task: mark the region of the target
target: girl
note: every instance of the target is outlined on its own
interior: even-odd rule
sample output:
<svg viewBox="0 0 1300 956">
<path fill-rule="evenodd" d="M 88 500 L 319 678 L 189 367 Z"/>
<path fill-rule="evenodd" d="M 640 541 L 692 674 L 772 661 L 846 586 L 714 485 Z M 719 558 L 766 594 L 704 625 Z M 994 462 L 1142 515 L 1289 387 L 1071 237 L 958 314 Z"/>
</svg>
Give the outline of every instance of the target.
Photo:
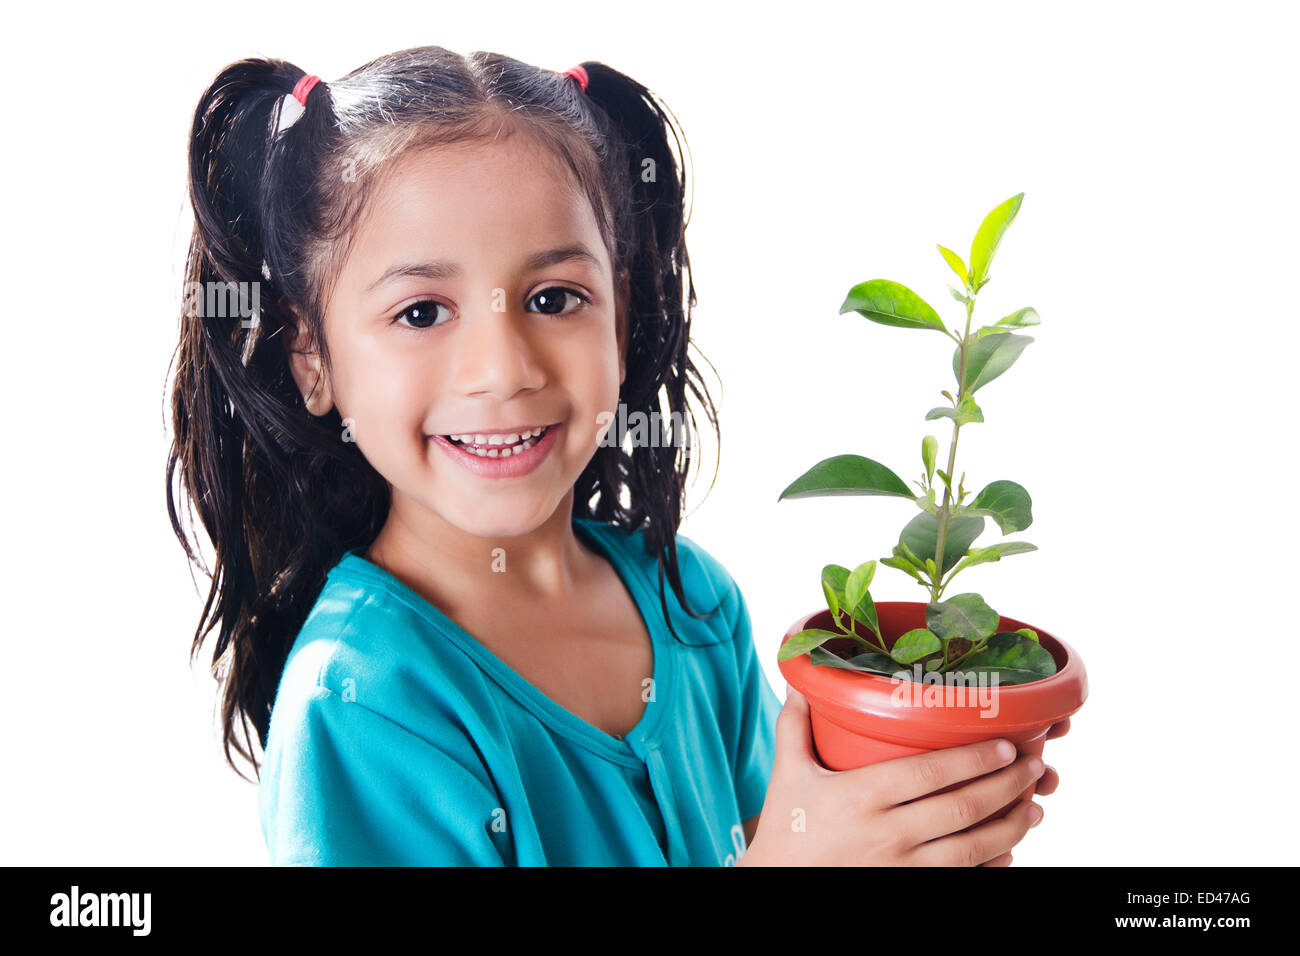
<svg viewBox="0 0 1300 956">
<path fill-rule="evenodd" d="M 168 514 L 191 562 L 198 561 L 180 519 L 180 501 L 196 507 L 216 557 L 191 655 L 219 624 L 212 666 L 223 686 L 223 739 L 258 772 L 261 824 L 273 864 L 666 865 L 756 863 L 999 863 L 1030 826 L 1029 810 L 955 834 L 1013 799 L 1042 768 L 997 755 L 996 740 L 834 774 L 818 765 L 811 744 L 807 703 L 796 693 L 782 710 L 756 658 L 746 603 L 726 569 L 678 530 L 689 457 L 687 388 L 717 431 L 716 410 L 687 352 L 694 295 L 684 237 L 685 167 L 676 123 L 645 86 L 598 62 L 555 74 L 504 56 L 425 47 L 385 56 L 330 84 L 280 60 L 242 60 L 221 72 L 197 106 L 190 148 L 190 195 L 195 214 L 173 397 L 174 442 L 168 458 Z M 939 796 L 925 794 L 973 776 L 977 781 Z"/>
<path fill-rule="evenodd" d="M 258 771 L 262 827 L 273 864 L 725 864 L 743 853 L 771 773 L 778 702 L 756 658 L 745 602 L 723 566 L 677 532 L 691 448 L 677 430 L 622 433 L 623 423 L 683 421 L 688 386 L 717 429 L 715 408 L 687 352 L 694 295 L 683 231 L 685 177 L 669 144 L 682 142 L 669 115 L 641 84 L 598 62 L 558 74 L 503 56 L 422 48 L 389 54 L 328 85 L 284 61 L 244 60 L 222 71 L 197 107 L 189 156 L 194 233 L 173 398 L 175 438 L 168 464 L 169 515 L 191 561 L 196 560 L 178 517 L 175 470 L 215 547 L 216 571 L 191 652 L 220 621 L 213 670 L 223 682 L 224 740 Z M 209 309 L 214 287 L 258 309 Z M 265 758 L 254 758 L 250 722 Z"/>
</svg>

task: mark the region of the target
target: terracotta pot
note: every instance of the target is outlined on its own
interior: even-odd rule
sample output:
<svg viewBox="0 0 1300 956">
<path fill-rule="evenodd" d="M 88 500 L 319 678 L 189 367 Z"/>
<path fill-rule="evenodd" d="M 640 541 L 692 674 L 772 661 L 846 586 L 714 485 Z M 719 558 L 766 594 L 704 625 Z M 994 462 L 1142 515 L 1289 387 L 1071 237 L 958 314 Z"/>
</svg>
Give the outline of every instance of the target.
<svg viewBox="0 0 1300 956">
<path fill-rule="evenodd" d="M 834 771 L 848 770 L 899 757 L 997 738 L 1012 740 L 1021 755 L 1041 755 L 1049 727 L 1080 710 L 1087 696 L 1087 677 L 1082 658 L 1064 642 L 1039 627 L 1003 616 L 999 622 L 999 632 L 1031 627 L 1057 663 L 1057 673 L 1043 680 L 1017 685 L 951 688 L 813 664 L 807 653 L 778 664 L 786 682 L 809 700 L 814 745 L 821 764 Z M 925 602 L 880 602 L 875 605 L 881 632 L 889 647 L 900 634 L 925 625 Z M 809 627 L 837 631 L 828 607 L 795 621 L 785 639 Z M 999 817 L 1034 794 L 1036 781 L 1015 799 L 971 827 Z M 849 637 L 826 642 L 824 649 L 864 650 Z M 934 792 L 941 793 L 970 783 L 966 780 Z"/>
</svg>

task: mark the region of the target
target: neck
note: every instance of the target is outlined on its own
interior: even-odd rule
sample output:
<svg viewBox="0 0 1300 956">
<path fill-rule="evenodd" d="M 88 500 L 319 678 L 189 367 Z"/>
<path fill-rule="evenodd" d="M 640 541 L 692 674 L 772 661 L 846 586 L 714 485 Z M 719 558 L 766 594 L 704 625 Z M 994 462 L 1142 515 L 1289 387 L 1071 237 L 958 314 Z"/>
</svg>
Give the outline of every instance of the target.
<svg viewBox="0 0 1300 956">
<path fill-rule="evenodd" d="M 496 599 L 509 595 L 512 600 L 567 603 L 574 597 L 592 557 L 572 530 L 572 489 L 550 515 L 532 529 L 508 534 L 471 532 L 393 490 L 393 505 L 383 528 L 363 556 L 420 593 L 442 599 L 434 602 L 443 608 L 469 600 Z"/>
</svg>

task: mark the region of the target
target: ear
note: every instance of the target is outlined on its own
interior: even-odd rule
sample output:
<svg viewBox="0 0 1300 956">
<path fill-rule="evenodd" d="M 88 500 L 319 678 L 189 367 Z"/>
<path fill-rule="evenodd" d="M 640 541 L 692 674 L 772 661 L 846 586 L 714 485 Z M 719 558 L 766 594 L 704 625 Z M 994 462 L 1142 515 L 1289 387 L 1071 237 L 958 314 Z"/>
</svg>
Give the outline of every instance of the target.
<svg viewBox="0 0 1300 956">
<path fill-rule="evenodd" d="M 284 329 L 284 339 L 290 371 L 309 413 L 318 417 L 327 414 L 333 407 L 333 399 L 328 380 L 323 371 L 323 365 L 318 348 L 309 333 L 308 324 L 302 310 L 297 306 L 282 300 L 282 308 L 286 317 Z"/>
<path fill-rule="evenodd" d="M 624 268 L 616 278 L 616 333 L 618 341 L 620 372 L 620 386 L 626 380 L 626 364 L 629 334 L 628 321 L 628 305 L 630 297 L 630 275 Z"/>
</svg>

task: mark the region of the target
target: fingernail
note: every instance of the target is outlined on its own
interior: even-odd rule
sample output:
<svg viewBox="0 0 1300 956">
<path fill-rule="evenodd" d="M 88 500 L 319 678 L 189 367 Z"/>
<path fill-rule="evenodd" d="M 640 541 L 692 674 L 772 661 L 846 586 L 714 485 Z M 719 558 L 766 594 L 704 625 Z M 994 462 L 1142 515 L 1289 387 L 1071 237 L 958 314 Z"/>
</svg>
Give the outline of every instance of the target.
<svg viewBox="0 0 1300 956">
<path fill-rule="evenodd" d="M 791 692 L 791 687 L 787 682 L 785 693 L 785 699 L 788 700 Z"/>
<path fill-rule="evenodd" d="M 1003 740 L 998 743 L 996 747 L 996 752 L 999 758 L 1005 761 L 1011 759 L 1016 753 L 1014 746 L 1010 742 Z"/>
<path fill-rule="evenodd" d="M 1028 761 L 1028 768 L 1035 777 L 1041 776 L 1044 771 L 1044 765 L 1042 760 L 1036 757 Z"/>
<path fill-rule="evenodd" d="M 1041 823 L 1044 814 L 1042 809 L 1036 804 L 1031 804 L 1030 814 L 1032 822 L 1031 821 L 1030 828 L 1035 827 Z"/>
</svg>

